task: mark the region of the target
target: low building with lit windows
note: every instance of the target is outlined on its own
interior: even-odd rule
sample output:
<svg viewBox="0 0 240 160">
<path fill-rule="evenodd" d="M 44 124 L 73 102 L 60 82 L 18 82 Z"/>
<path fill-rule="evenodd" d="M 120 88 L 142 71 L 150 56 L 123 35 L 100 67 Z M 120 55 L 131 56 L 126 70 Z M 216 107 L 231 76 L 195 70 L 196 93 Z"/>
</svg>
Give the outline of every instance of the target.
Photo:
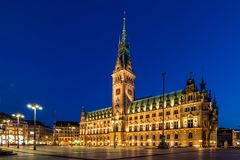
<svg viewBox="0 0 240 160">
<path fill-rule="evenodd" d="M 186 146 L 205 147 L 216 146 L 216 142 L 218 122 L 218 114 L 216 98 L 211 96 L 211 92 L 207 91 L 205 82 L 203 78 L 199 87 L 198 88 L 191 72 L 183 89 L 173 92 L 165 94 L 164 99 L 162 95 L 153 96 L 137 99 L 135 99 L 135 79 L 136 77 L 133 71 L 129 48 L 129 44 L 126 38 L 125 16 L 124 21 L 121 40 L 119 41 L 118 48 L 118 54 L 116 63 L 112 75 L 112 106 L 95 111 L 87 112 L 83 109 L 82 110 L 80 124 L 80 145 L 95 146 L 158 146 L 161 140 L 161 136 L 163 133 L 163 126 L 165 130 L 164 133 L 168 146 Z"/>
<path fill-rule="evenodd" d="M 54 132 L 53 134 L 54 144 L 61 145 L 78 145 L 80 144 L 79 139 L 79 124 L 78 122 L 66 121 L 56 121 L 54 124 Z"/>
<path fill-rule="evenodd" d="M 49 128 L 51 127 L 45 125 L 41 122 L 40 121 L 36 121 L 36 144 L 45 145 L 51 145 L 52 143 L 53 136 L 53 132 L 52 128 Z M 28 128 L 27 133 L 28 131 L 28 136 L 27 138 L 28 144 L 33 144 L 34 142 L 34 121 L 32 120 L 27 120 Z"/>
<path fill-rule="evenodd" d="M 14 145 L 18 143 L 17 122 L 17 120 L 11 116 L 5 113 L 0 113 L 0 144 L 7 144 L 11 145 L 14 144 Z M 19 143 L 20 145 L 29 143 L 27 141 L 28 134 L 27 129 L 28 131 L 28 126 L 26 122 L 21 120 L 20 119 L 19 126 Z"/>
</svg>

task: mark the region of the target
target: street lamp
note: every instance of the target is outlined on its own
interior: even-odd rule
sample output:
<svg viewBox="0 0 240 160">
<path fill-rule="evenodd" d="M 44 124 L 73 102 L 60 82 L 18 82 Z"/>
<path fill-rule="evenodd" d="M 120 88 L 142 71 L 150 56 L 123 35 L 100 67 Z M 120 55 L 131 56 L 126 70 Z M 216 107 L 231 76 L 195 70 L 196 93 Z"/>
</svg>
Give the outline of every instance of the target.
<svg viewBox="0 0 240 160">
<path fill-rule="evenodd" d="M 12 114 L 13 117 L 17 118 L 17 135 L 18 139 L 17 148 L 19 148 L 19 140 L 20 142 L 19 137 L 19 126 L 20 118 L 24 118 L 24 115 L 19 113 L 15 113 L 17 114 Z"/>
<path fill-rule="evenodd" d="M 7 127 L 6 127 L 8 130 L 8 140 L 7 147 L 9 147 L 9 137 L 10 131 L 9 126 L 10 120 L 3 120 L 3 122 L 7 124 Z M 6 140 L 6 135 L 5 138 Z"/>
<path fill-rule="evenodd" d="M 165 115 L 164 110 L 165 104 L 164 100 L 165 96 L 165 82 L 166 72 L 164 72 L 162 73 L 163 81 L 163 123 L 162 134 L 161 141 L 158 148 L 159 148 L 163 149 L 168 148 L 168 147 L 165 141 L 164 128 L 165 127 L 164 122 L 164 117 Z"/>
<path fill-rule="evenodd" d="M 34 110 L 34 148 L 32 149 L 36 150 L 36 111 L 38 110 L 42 110 L 43 109 L 42 106 L 39 105 L 35 103 L 33 104 L 29 104 L 26 106 L 30 109 Z"/>
</svg>

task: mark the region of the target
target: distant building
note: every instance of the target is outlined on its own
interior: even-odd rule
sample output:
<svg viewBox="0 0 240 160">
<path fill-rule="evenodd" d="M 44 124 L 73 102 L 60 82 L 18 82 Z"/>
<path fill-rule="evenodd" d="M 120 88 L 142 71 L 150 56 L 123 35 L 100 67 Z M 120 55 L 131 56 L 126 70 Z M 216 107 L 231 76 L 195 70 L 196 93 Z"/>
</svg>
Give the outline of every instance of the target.
<svg viewBox="0 0 240 160">
<path fill-rule="evenodd" d="M 36 144 L 43 144 L 48 145 L 52 144 L 53 138 L 53 131 L 50 127 L 45 125 L 42 123 L 38 121 L 36 121 Z M 34 121 L 30 120 L 26 121 L 28 125 L 28 144 L 33 144 L 34 142 Z"/>
<path fill-rule="evenodd" d="M 198 89 L 192 74 L 190 74 L 183 89 L 166 94 L 163 99 L 163 95 L 152 96 L 144 98 L 135 99 L 135 77 L 131 60 L 129 43 L 126 38 L 125 16 L 124 18 L 122 36 L 118 46 L 118 54 L 115 66 L 112 75 L 112 106 L 94 111 L 88 112 L 82 109 L 80 124 L 80 145 L 101 146 L 158 146 L 161 140 L 162 132 L 164 126 L 166 141 L 170 146 L 186 146 L 205 147 L 216 146 L 216 139 L 218 123 L 218 111 L 215 96 L 212 99 L 211 91 L 207 91 L 205 82 L 203 78 Z M 162 82 L 158 87 L 160 91 Z M 163 115 L 165 116 L 163 124 Z M 163 108 L 165 108 L 164 114 L 163 112 Z"/>
<path fill-rule="evenodd" d="M 233 146 L 240 147 L 240 129 L 235 129 L 233 132 Z"/>
<path fill-rule="evenodd" d="M 17 120 L 11 116 L 5 113 L 0 112 L 0 136 L 1 134 L 0 142 L 1 144 L 5 144 L 9 143 L 10 145 L 13 144 L 17 144 L 18 140 L 17 125 Z M 21 120 L 20 119 L 19 130 L 19 144 L 26 144 L 28 143 L 27 139 L 28 135 L 27 129 L 28 131 L 28 126 L 26 122 Z"/>
<path fill-rule="evenodd" d="M 55 142 L 55 144 L 62 145 L 79 145 L 79 124 L 78 122 L 66 121 L 56 121 L 54 125 L 54 131 L 53 138 Z"/>
</svg>

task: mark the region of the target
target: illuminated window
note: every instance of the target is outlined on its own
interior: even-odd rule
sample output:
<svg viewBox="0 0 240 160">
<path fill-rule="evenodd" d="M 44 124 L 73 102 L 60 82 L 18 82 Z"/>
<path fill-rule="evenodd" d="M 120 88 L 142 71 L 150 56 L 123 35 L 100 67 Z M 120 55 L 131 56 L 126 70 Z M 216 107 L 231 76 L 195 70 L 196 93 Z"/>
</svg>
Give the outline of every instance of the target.
<svg viewBox="0 0 240 160">
<path fill-rule="evenodd" d="M 152 130 L 156 130 L 156 124 L 152 124 Z"/>
<path fill-rule="evenodd" d="M 178 127 L 178 121 L 174 122 L 174 129 L 177 129 Z"/>
<path fill-rule="evenodd" d="M 161 122 L 159 125 L 159 130 L 162 130 L 163 128 L 163 124 Z"/>
<path fill-rule="evenodd" d="M 132 126 L 129 126 L 129 130 L 131 133 L 132 129 Z"/>
<path fill-rule="evenodd" d="M 170 122 L 167 122 L 166 125 L 166 129 L 170 129 Z"/>
<path fill-rule="evenodd" d="M 149 125 L 146 125 L 146 131 L 149 131 Z"/>
<path fill-rule="evenodd" d="M 137 126 L 134 126 L 134 131 L 137 132 Z"/>
<path fill-rule="evenodd" d="M 193 120 L 188 120 L 188 128 L 192 128 L 193 126 Z"/>
</svg>

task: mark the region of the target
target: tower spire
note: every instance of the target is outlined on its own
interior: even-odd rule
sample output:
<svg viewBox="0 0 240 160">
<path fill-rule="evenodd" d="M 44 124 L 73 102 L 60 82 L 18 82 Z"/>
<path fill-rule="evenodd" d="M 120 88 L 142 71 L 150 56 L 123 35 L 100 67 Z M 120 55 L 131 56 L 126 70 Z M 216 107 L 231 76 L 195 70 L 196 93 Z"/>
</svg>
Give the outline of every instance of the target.
<svg viewBox="0 0 240 160">
<path fill-rule="evenodd" d="M 126 11 L 124 11 L 123 22 L 122 36 L 122 43 L 126 43 L 126 35 L 127 37 L 126 32 Z"/>
</svg>

